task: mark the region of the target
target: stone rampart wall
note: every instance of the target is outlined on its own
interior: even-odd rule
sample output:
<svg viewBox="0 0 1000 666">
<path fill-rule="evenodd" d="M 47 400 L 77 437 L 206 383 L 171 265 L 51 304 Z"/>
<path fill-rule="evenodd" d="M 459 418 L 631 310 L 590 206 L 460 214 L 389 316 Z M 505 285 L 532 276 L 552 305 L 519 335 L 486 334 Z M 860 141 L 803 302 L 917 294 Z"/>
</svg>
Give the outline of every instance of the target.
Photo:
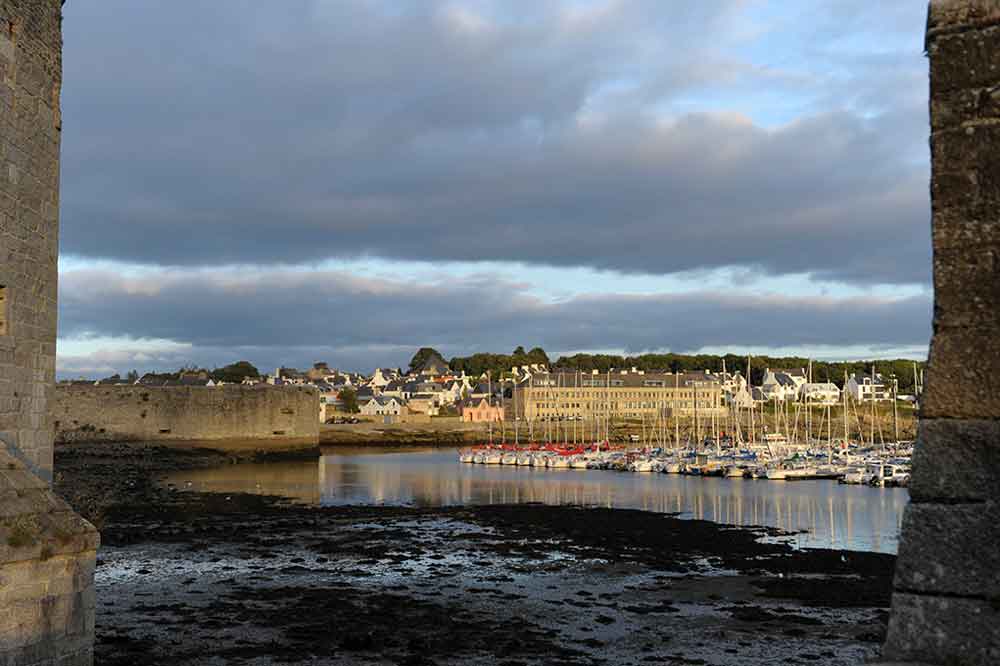
<svg viewBox="0 0 1000 666">
<path fill-rule="evenodd" d="M 308 387 L 255 387 L 233 386 L 211 387 L 73 386 L 57 386 L 54 410 L 58 440 L 131 440 L 154 441 L 177 440 L 199 441 L 238 440 L 272 440 L 276 442 L 317 444 L 319 435 L 319 399 L 316 389 Z"/>
<path fill-rule="evenodd" d="M 99 537 L 94 528 L 51 492 L 53 428 L 50 410 L 53 396 L 56 343 L 61 57 L 61 0 L 0 0 L 0 664 L 32 666 L 88 666 L 93 662 L 94 604 L 93 574 Z"/>
<path fill-rule="evenodd" d="M 52 480 L 52 425 L 48 409 L 53 390 L 56 346 L 60 126 L 59 99 L 61 80 L 61 3 L 57 0 L 0 0 L 0 442 L 12 453 L 43 478 Z"/>
<path fill-rule="evenodd" d="M 889 630 L 884 653 L 886 659 L 960 665 L 1000 664 L 1000 346 L 997 335 L 1000 330 L 1000 0 L 934 0 L 930 6 L 926 46 L 930 64 L 931 154 L 935 305 L 934 329 L 910 490 L 911 500 L 904 517 Z"/>
</svg>

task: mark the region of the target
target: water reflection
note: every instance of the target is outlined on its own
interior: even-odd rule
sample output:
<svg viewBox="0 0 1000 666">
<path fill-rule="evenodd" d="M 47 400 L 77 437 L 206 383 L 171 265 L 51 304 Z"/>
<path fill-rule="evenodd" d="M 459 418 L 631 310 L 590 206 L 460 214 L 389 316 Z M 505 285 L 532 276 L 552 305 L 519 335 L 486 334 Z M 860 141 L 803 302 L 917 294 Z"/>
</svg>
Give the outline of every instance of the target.
<svg viewBox="0 0 1000 666">
<path fill-rule="evenodd" d="M 685 516 L 731 524 L 776 526 L 790 531 L 808 530 L 795 538 L 801 546 L 896 552 L 901 518 L 909 493 L 904 489 L 888 489 L 838 485 L 829 481 L 787 482 L 624 473 L 606 471 L 470 465 L 457 462 L 455 451 L 438 449 L 398 451 L 340 448 L 325 450 L 319 462 L 229 466 L 221 469 L 182 473 L 170 480 L 183 487 L 190 481 L 193 488 L 223 492 L 238 491 L 285 495 L 308 503 L 328 505 L 347 504 L 378 504 L 428 506 L 538 502 L 549 504 L 573 504 L 679 513 Z"/>
</svg>

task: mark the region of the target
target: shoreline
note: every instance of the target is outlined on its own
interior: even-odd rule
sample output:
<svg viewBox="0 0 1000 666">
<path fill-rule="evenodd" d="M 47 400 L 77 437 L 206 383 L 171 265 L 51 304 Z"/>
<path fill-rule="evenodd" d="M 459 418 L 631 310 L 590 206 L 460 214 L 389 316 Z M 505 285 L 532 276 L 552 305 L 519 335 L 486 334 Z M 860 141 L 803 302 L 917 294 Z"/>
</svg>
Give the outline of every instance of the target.
<svg viewBox="0 0 1000 666">
<path fill-rule="evenodd" d="M 311 455 L 308 450 L 256 454 L 135 444 L 63 445 L 56 450 L 57 491 L 103 529 L 98 570 L 97 662 L 102 664 L 159 663 L 374 663 L 638 663 L 654 659 L 684 663 L 770 663 L 784 658 L 827 664 L 856 663 L 875 654 L 885 627 L 895 557 L 872 553 L 796 549 L 760 536 L 779 536 L 779 530 L 728 526 L 633 510 L 520 505 L 432 508 L 366 506 L 305 508 L 270 496 L 186 492 L 159 486 L 158 479 L 171 471 Z"/>
</svg>

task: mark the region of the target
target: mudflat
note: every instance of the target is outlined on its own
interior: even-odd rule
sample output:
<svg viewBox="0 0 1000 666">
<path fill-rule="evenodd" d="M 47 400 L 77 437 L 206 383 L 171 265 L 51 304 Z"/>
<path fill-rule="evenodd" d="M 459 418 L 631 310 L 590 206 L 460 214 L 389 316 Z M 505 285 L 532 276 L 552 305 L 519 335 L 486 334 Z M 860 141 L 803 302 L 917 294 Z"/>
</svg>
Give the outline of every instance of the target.
<svg viewBox="0 0 1000 666">
<path fill-rule="evenodd" d="M 244 463 L 261 455 L 141 444 L 67 444 L 56 449 L 57 490 L 102 530 L 97 576 L 97 664 L 557 664 L 856 664 L 875 655 L 885 632 L 895 557 L 886 554 L 794 549 L 772 528 L 740 528 L 640 511 L 546 506 L 537 504 L 435 508 L 387 507 L 308 507 L 261 495 L 197 493 L 162 485 L 159 479 L 173 470 Z M 317 457 L 317 450 L 279 455 Z"/>
</svg>

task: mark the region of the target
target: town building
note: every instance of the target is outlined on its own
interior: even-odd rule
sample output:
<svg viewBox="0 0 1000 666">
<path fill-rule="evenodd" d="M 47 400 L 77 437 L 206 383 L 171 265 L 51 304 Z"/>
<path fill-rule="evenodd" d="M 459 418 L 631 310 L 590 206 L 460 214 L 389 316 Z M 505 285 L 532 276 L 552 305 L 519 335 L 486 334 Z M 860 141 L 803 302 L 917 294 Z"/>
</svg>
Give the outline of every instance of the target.
<svg viewBox="0 0 1000 666">
<path fill-rule="evenodd" d="M 399 416 L 403 411 L 405 406 L 403 402 L 391 397 L 375 396 L 360 406 L 360 414 L 367 416 L 382 416 L 386 415 Z"/>
<path fill-rule="evenodd" d="M 802 401 L 810 404 L 831 405 L 839 403 L 841 398 L 841 391 L 836 385 L 830 382 L 817 382 L 804 384 L 800 387 L 799 396 Z"/>
<path fill-rule="evenodd" d="M 797 400 L 801 386 L 806 383 L 805 372 L 798 370 L 773 370 L 768 368 L 765 372 L 760 388 L 767 400 L 776 401 Z"/>
<path fill-rule="evenodd" d="M 470 399 L 463 401 L 460 405 L 460 411 L 463 422 L 498 422 L 504 420 L 504 410 L 503 406 L 497 404 L 493 404 L 486 398 L 481 398 L 477 399 Z"/>
<path fill-rule="evenodd" d="M 719 377 L 710 373 L 649 373 L 634 369 L 600 374 L 595 372 L 588 374 L 554 371 L 550 373 L 537 373 L 525 384 L 518 386 L 515 411 L 526 420 L 575 419 L 654 419 L 660 416 L 668 417 L 725 416 L 727 410 L 723 388 Z"/>
<path fill-rule="evenodd" d="M 428 393 L 418 393 L 412 395 L 407 401 L 406 405 L 410 413 L 417 414 L 425 414 L 429 416 L 436 416 L 439 414 L 440 404 L 436 395 Z"/>
<path fill-rule="evenodd" d="M 397 371 L 387 368 L 376 368 L 369 383 L 370 386 L 382 388 L 399 378 L 399 374 Z"/>
<path fill-rule="evenodd" d="M 874 374 L 874 378 L 868 374 L 857 373 L 850 376 L 846 385 L 846 389 L 851 399 L 857 402 L 883 401 L 891 399 L 891 388 L 880 373 Z"/>
</svg>

